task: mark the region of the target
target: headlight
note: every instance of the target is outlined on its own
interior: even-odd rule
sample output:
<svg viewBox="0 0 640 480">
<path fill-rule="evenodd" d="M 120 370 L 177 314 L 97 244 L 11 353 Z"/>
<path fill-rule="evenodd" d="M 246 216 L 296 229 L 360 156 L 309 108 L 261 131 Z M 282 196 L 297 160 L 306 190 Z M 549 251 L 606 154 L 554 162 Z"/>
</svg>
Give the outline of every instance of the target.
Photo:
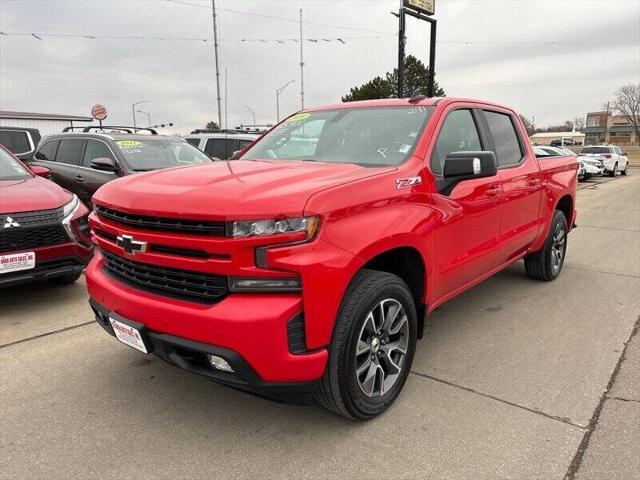
<svg viewBox="0 0 640 480">
<path fill-rule="evenodd" d="M 66 220 L 68 217 L 72 217 L 79 205 L 79 200 L 77 196 L 77 195 L 73 194 L 72 200 L 63 206 L 63 218 Z"/>
<path fill-rule="evenodd" d="M 272 235 L 298 233 L 306 232 L 306 240 L 313 238 L 319 226 L 319 218 L 315 216 L 299 217 L 278 220 L 238 221 L 233 223 L 232 234 L 233 237 L 268 236 Z"/>
<path fill-rule="evenodd" d="M 77 196 L 74 193 L 71 201 L 64 205 L 63 210 L 63 217 L 62 224 L 70 239 L 78 244 L 77 238 L 71 226 L 71 221 L 74 215 L 80 206 L 80 202 Z"/>
</svg>

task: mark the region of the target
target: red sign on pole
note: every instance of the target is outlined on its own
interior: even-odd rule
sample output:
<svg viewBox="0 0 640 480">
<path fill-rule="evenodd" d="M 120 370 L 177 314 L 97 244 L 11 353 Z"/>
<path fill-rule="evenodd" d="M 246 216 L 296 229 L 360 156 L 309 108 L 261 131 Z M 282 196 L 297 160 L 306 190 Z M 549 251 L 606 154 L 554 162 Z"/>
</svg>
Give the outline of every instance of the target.
<svg viewBox="0 0 640 480">
<path fill-rule="evenodd" d="M 107 116 L 107 112 L 106 108 L 102 105 L 101 104 L 97 104 L 92 107 L 91 112 L 93 118 L 100 121 L 104 120 Z"/>
</svg>

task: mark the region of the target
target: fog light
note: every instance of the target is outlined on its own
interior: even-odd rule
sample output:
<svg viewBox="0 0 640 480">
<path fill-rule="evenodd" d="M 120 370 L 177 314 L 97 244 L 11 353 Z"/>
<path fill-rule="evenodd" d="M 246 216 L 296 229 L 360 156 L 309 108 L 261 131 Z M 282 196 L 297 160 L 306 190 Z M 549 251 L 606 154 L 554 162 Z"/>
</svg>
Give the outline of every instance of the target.
<svg viewBox="0 0 640 480">
<path fill-rule="evenodd" d="M 209 364 L 210 362 L 211 366 L 218 370 L 233 373 L 234 371 L 227 361 L 221 357 L 212 354 L 208 354 Z"/>
</svg>

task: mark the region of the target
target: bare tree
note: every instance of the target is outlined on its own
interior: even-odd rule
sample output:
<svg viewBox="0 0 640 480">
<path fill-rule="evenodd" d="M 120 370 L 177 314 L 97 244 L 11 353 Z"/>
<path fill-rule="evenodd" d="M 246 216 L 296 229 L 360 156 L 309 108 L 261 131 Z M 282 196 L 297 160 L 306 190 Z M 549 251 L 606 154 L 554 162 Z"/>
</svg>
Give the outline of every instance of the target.
<svg viewBox="0 0 640 480">
<path fill-rule="evenodd" d="M 579 132 L 583 132 L 585 128 L 585 118 L 583 117 L 576 117 L 574 120 L 573 124 L 575 128 L 575 130 Z"/>
<path fill-rule="evenodd" d="M 640 145 L 640 83 L 636 84 L 630 84 L 623 86 L 616 91 L 615 96 L 611 104 L 612 109 L 617 112 L 626 117 L 629 123 L 633 127 L 635 134 L 635 143 Z"/>
</svg>

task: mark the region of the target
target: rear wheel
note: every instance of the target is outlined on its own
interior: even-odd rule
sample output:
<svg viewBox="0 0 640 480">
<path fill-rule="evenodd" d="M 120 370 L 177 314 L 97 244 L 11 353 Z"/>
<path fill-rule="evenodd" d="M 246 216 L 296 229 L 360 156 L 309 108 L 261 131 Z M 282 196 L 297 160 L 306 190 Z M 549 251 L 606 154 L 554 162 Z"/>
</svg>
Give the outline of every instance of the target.
<svg viewBox="0 0 640 480">
<path fill-rule="evenodd" d="M 615 163 L 613 170 L 608 174 L 612 177 L 615 177 L 617 175 L 618 169 L 618 163 Z"/>
<path fill-rule="evenodd" d="M 384 412 L 395 400 L 403 387 L 411 367 L 416 346 L 417 316 L 414 300 L 406 283 L 398 277 L 389 273 L 370 270 L 363 270 L 356 275 L 346 293 L 336 323 L 329 351 L 329 360 L 316 394 L 316 401 L 324 407 L 348 418 L 366 421 Z"/>
<path fill-rule="evenodd" d="M 562 269 L 566 253 L 568 225 L 565 215 L 561 211 L 556 210 L 553 217 L 551 227 L 548 236 L 542 249 L 538 252 L 527 255 L 524 260 L 526 272 L 529 277 L 537 280 L 550 281 L 555 280 L 559 275 Z"/>
</svg>

